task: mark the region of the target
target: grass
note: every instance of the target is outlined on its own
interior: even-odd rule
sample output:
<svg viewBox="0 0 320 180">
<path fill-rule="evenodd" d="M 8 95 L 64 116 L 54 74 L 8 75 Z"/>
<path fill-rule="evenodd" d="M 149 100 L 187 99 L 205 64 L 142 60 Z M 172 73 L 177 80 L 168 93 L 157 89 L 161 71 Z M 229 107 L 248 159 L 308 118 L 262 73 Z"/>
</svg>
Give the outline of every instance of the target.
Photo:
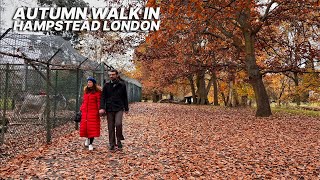
<svg viewBox="0 0 320 180">
<path fill-rule="evenodd" d="M 283 107 L 274 107 L 276 106 L 272 107 L 271 106 L 272 112 L 283 112 L 296 115 L 303 115 L 313 117 L 320 117 L 320 111 L 316 111 L 310 110 L 300 109 L 297 107 L 289 107 L 291 106 Z"/>
<path fill-rule="evenodd" d="M 7 110 L 10 109 L 12 109 L 13 103 L 12 104 L 12 99 L 7 99 Z M 0 99 L 0 109 L 4 109 L 4 99 Z"/>
</svg>

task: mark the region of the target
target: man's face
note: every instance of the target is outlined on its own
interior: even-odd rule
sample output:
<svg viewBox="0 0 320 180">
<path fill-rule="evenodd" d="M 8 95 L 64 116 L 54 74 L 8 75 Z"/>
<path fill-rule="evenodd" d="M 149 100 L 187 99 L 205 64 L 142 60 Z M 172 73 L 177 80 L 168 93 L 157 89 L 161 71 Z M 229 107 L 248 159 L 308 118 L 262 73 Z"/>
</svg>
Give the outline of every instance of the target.
<svg viewBox="0 0 320 180">
<path fill-rule="evenodd" d="M 113 80 L 117 79 L 118 75 L 117 76 L 116 72 L 109 72 L 108 75 L 109 73 L 109 77 L 112 81 Z"/>
</svg>

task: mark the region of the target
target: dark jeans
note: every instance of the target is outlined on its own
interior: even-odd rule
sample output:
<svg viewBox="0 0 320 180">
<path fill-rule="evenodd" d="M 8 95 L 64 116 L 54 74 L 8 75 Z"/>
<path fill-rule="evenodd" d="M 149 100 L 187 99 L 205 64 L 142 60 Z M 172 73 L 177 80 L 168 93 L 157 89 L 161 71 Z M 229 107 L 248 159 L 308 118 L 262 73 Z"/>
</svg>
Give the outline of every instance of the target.
<svg viewBox="0 0 320 180">
<path fill-rule="evenodd" d="M 123 134 L 122 127 L 123 111 L 119 111 L 117 112 L 107 112 L 108 129 L 109 135 L 109 142 L 110 146 L 115 146 L 116 142 L 116 138 L 117 138 L 117 142 L 121 141 L 119 140 L 124 140 Z"/>
</svg>

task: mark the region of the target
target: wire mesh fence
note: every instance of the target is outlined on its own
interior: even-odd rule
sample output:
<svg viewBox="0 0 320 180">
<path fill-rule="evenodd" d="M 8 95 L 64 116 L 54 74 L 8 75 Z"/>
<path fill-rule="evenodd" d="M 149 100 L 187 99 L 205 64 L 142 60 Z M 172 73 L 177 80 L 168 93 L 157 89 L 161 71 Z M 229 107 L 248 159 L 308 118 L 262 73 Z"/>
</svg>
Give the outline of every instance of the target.
<svg viewBox="0 0 320 180">
<path fill-rule="evenodd" d="M 98 82 L 104 82 L 108 80 L 107 73 L 112 67 L 104 64 L 100 64 L 81 55 L 77 51 L 72 48 L 71 44 L 60 37 L 52 36 L 16 34 L 8 31 L 7 34 L 3 34 L 0 39 L 0 143 L 0 164 L 5 162 L 5 160 L 22 152 L 35 149 L 45 143 L 50 143 L 53 138 L 69 134 L 77 129 L 79 124 L 73 121 L 76 113 L 79 109 L 82 98 L 83 88 L 86 84 L 86 78 L 89 76 L 94 76 Z M 135 80 L 122 76 L 127 85 L 129 102 L 141 101 L 141 84 Z"/>
</svg>

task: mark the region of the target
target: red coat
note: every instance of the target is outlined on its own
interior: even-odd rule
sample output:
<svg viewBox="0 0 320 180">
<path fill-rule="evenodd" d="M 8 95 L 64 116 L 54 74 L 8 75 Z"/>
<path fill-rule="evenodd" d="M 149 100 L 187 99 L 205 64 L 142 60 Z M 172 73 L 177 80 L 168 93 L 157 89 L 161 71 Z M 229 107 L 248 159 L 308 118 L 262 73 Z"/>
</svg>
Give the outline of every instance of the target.
<svg viewBox="0 0 320 180">
<path fill-rule="evenodd" d="M 83 97 L 83 101 L 81 106 L 80 109 L 82 113 L 82 115 L 80 125 L 80 137 L 85 137 L 89 138 L 98 137 L 100 136 L 100 118 L 99 113 L 100 103 L 101 91 L 98 91 L 94 93 L 85 93 Z"/>
</svg>

